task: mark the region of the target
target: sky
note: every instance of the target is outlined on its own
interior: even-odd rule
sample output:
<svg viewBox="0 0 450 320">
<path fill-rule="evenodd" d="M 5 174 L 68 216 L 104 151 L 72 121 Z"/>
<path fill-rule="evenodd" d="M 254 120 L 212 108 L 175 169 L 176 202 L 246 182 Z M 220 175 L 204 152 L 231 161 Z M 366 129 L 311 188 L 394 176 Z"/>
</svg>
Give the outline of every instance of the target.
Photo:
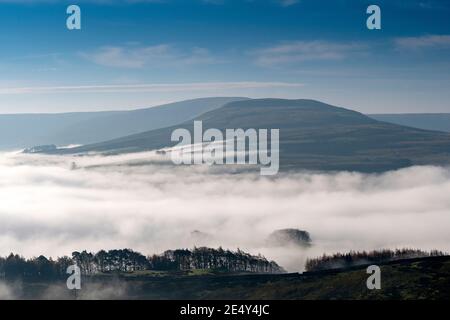
<svg viewBox="0 0 450 320">
<path fill-rule="evenodd" d="M 443 0 L 379 0 L 375 1 L 351 0 L 321 1 L 313 0 L 72 0 L 0 0 L 0 113 L 27 113 L 135 109 L 186 99 L 211 96 L 231 96 L 297 98 L 309 98 L 368 113 L 450 112 L 450 2 Z M 370 30 L 366 27 L 367 7 L 376 3 L 381 9 L 381 30 Z M 81 9 L 81 30 L 67 30 L 67 6 L 77 4 Z"/>
</svg>

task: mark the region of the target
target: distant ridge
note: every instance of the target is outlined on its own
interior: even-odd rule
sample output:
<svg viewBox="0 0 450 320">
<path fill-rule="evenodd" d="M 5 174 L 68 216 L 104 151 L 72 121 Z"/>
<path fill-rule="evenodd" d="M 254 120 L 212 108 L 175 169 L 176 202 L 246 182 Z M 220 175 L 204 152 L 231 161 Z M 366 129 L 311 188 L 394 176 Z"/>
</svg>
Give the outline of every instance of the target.
<svg viewBox="0 0 450 320">
<path fill-rule="evenodd" d="M 47 145 L 54 144 L 58 146 L 76 144 L 87 144 L 110 139 L 145 131 L 174 125 L 195 117 L 203 113 L 220 107 L 227 103 L 248 98 L 230 97 L 211 97 L 182 101 L 149 108 L 126 111 L 117 111 L 47 114 L 16 114 L 0 115 L 0 149 L 17 149 L 28 148 L 38 145 Z"/>
<path fill-rule="evenodd" d="M 450 113 L 413 113 L 411 114 L 374 114 L 368 115 L 372 118 L 381 121 L 412 127 L 428 130 L 433 130 L 446 132 L 450 132 Z"/>
<path fill-rule="evenodd" d="M 195 119 L 202 120 L 204 129 L 211 128 L 225 129 L 230 128 L 280 128 L 280 163 L 282 169 L 333 170 L 346 170 L 368 172 L 380 172 L 414 165 L 437 164 L 448 164 L 450 157 L 450 134 L 407 127 L 378 121 L 358 112 L 322 103 L 318 101 L 301 99 L 297 100 L 275 99 L 254 99 L 231 102 L 220 108 L 202 114 Z M 63 154 L 98 152 L 113 154 L 153 150 L 172 146 L 176 143 L 170 141 L 172 131 L 177 128 L 193 129 L 193 119 L 179 125 L 145 132 L 103 142 L 66 150 L 59 150 L 54 153 Z"/>
</svg>

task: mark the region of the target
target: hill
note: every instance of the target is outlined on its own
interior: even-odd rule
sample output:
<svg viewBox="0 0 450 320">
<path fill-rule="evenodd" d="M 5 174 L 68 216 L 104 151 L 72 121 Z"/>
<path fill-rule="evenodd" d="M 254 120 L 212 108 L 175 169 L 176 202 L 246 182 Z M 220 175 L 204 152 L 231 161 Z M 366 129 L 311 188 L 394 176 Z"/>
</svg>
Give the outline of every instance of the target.
<svg viewBox="0 0 450 320">
<path fill-rule="evenodd" d="M 132 273 L 121 275 L 103 275 L 90 277 L 83 282 L 83 288 L 78 295 L 79 299 L 204 299 L 263 300 L 271 299 L 286 300 L 413 300 L 421 299 L 438 300 L 448 300 L 450 296 L 450 256 L 403 260 L 380 264 L 381 272 L 381 290 L 368 290 L 366 286 L 367 275 L 365 266 L 350 269 L 298 274 L 225 274 L 206 272 L 201 275 L 197 273 Z M 11 283 L 10 296 L 23 299 L 73 299 L 75 295 L 67 290 L 65 281 L 48 282 L 24 281 L 19 288 L 16 283 Z"/>
<path fill-rule="evenodd" d="M 418 114 L 378 114 L 368 115 L 372 118 L 381 121 L 402 125 L 422 129 L 429 130 L 433 130 L 446 132 L 450 132 L 450 113 L 421 114 L 417 113 Z"/>
<path fill-rule="evenodd" d="M 199 115 L 194 119 L 203 121 L 203 129 L 216 128 L 223 130 L 227 128 L 268 128 L 280 128 L 280 161 L 281 169 L 337 170 L 347 170 L 367 172 L 380 172 L 414 165 L 437 164 L 448 164 L 450 152 L 450 134 L 407 127 L 378 121 L 355 111 L 333 106 L 312 100 L 255 99 L 232 102 L 220 108 Z M 108 141 L 84 146 L 68 150 L 58 150 L 53 153 L 61 154 L 95 152 L 101 152 L 111 154 L 134 152 L 158 149 L 175 145 L 170 139 L 172 131 L 178 128 L 185 128 L 193 132 L 193 119 L 179 125 L 145 132 Z"/>
<path fill-rule="evenodd" d="M 218 108 L 229 102 L 246 98 L 220 97 L 214 97 L 182 101 L 149 108 L 126 111 L 87 112 L 81 113 L 41 114 L 22 114 L 0 115 L 0 149 L 15 149 L 28 148 L 37 145 L 48 145 L 52 144 L 60 146 L 74 144 L 86 144 L 115 138 L 140 132 L 174 125 L 185 121 L 205 112 Z"/>
</svg>

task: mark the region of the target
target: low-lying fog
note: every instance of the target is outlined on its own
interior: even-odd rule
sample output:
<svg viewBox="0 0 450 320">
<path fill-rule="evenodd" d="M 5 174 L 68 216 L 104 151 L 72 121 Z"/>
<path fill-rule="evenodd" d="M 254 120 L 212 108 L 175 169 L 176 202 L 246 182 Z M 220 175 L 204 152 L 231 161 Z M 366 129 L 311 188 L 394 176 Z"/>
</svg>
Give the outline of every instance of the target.
<svg viewBox="0 0 450 320">
<path fill-rule="evenodd" d="M 273 259 L 290 271 L 301 271 L 306 258 L 337 251 L 405 247 L 450 251 L 450 169 L 437 167 L 415 167 L 378 175 L 367 175 L 345 172 L 330 174 L 299 173 L 295 174 L 280 174 L 275 177 L 261 177 L 258 172 L 234 174 L 212 172 L 208 166 L 177 167 L 165 165 L 154 152 L 130 155 L 105 157 L 96 156 L 80 157 L 41 156 L 12 153 L 0 154 L 0 255 L 4 256 L 12 252 L 29 257 L 41 254 L 51 256 L 70 255 L 72 251 L 86 249 L 91 251 L 116 248 L 131 248 L 146 254 L 159 253 L 167 249 L 206 245 L 234 249 L 238 248 Z M 272 231 L 284 228 L 296 228 L 309 231 L 314 245 L 307 248 L 268 246 L 265 240 Z M 144 165 L 122 165 L 142 161 L 149 161 Z"/>
</svg>

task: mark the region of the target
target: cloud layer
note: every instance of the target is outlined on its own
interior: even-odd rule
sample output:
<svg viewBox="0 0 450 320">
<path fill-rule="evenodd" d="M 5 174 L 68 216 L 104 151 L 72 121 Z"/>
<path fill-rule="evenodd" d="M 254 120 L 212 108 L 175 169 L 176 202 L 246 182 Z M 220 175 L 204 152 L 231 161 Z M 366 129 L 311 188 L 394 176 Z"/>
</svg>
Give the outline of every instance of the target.
<svg viewBox="0 0 450 320">
<path fill-rule="evenodd" d="M 379 175 L 365 175 L 354 173 L 317 174 L 299 173 L 267 178 L 251 173 L 229 174 L 201 166 L 189 167 L 174 167 L 167 164 L 154 153 L 137 154 L 104 158 L 99 156 L 79 157 L 53 157 L 12 154 L 0 154 L 0 255 L 5 255 L 12 251 L 29 256 L 44 254 L 53 256 L 69 254 L 74 250 L 93 250 L 129 247 L 147 254 L 158 252 L 171 248 L 190 247 L 196 245 L 221 246 L 234 249 L 238 247 L 253 253 L 261 253 L 276 260 L 290 271 L 302 270 L 306 257 L 320 255 L 326 252 L 397 247 L 450 250 L 450 169 L 434 167 L 415 167 Z M 267 247 L 265 239 L 272 231 L 282 228 L 299 228 L 311 232 L 314 244 L 310 249 Z M 210 235 L 199 238 L 194 229 Z M 72 162 L 77 163 L 74 171 Z"/>
</svg>

